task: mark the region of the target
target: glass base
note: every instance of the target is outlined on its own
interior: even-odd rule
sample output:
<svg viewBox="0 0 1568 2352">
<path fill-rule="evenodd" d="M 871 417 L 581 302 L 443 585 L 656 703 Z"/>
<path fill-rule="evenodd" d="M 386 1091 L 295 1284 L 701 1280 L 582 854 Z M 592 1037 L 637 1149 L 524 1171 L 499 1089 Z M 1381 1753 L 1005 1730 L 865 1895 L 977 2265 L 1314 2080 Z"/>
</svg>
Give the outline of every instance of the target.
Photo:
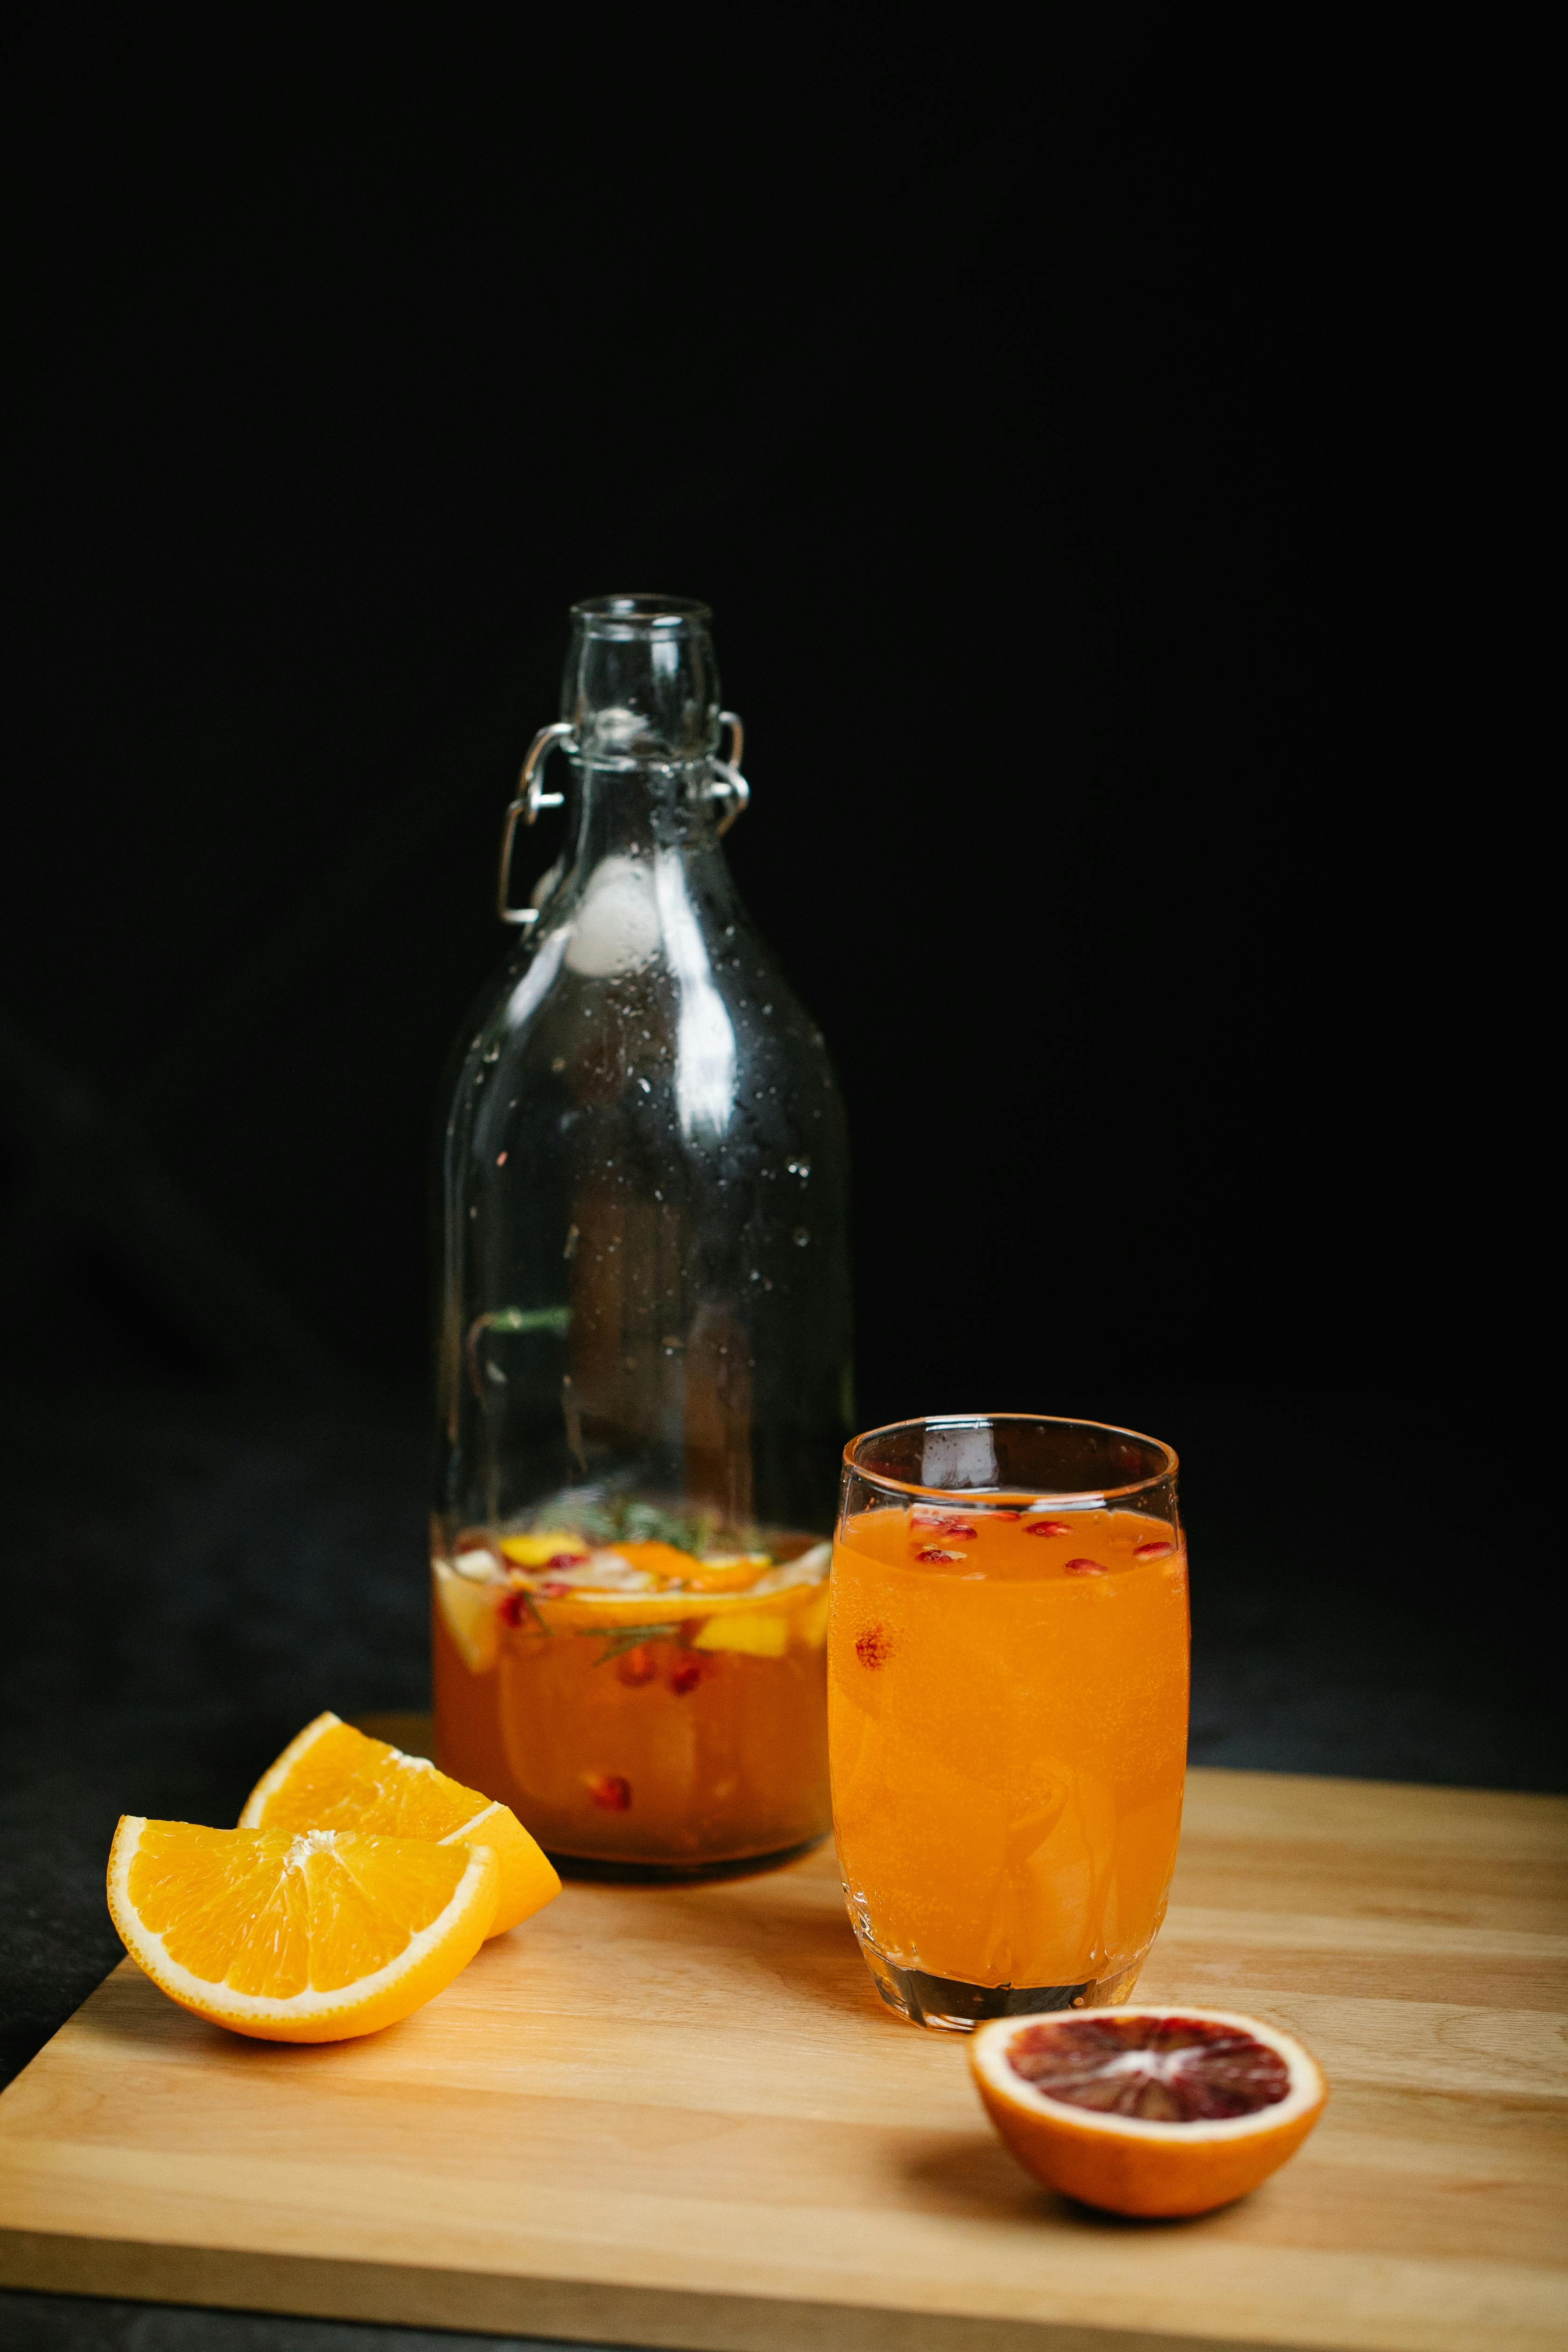
<svg viewBox="0 0 1568 2352">
<path fill-rule="evenodd" d="M 994 2018 L 1055 2011 L 1117 2005 L 1130 1999 L 1147 1952 L 1115 1974 L 1074 1984 L 1039 1987 L 982 1986 L 908 1968 L 889 1958 L 857 1927 L 857 1938 L 881 1998 L 890 2010 L 911 2023 L 940 2031 L 965 2032 Z"/>
</svg>

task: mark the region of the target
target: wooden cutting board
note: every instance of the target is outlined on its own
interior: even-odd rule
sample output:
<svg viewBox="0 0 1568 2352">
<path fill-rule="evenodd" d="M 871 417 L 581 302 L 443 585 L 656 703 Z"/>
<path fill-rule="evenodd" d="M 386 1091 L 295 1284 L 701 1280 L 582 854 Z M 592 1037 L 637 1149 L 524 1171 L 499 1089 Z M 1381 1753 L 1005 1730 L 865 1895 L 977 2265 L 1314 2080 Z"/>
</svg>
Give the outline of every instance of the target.
<svg viewBox="0 0 1568 2352">
<path fill-rule="evenodd" d="M 1249 2200 L 1197 2221 L 1143 2225 L 1092 2216 L 1034 2187 L 989 2132 L 957 2043 L 903 2026 L 879 2007 L 848 1931 L 829 1850 L 766 1874 L 683 1889 L 574 1884 L 537 1920 L 489 1948 L 424 2012 L 376 2038 L 312 2050 L 245 2042 L 199 2023 L 123 1963 L 0 2099 L 0 2282 L 19 2286 L 722 2352 L 1152 2352 L 1155 2347 L 1378 2347 L 1381 2352 L 1510 2352 L 1568 2345 L 1564 2041 L 1568 1801 L 1203 1769 L 1193 1772 L 1175 1899 L 1140 1991 L 1251 2011 L 1300 2033 L 1326 2063 L 1333 2097 L 1306 2150 Z"/>
</svg>

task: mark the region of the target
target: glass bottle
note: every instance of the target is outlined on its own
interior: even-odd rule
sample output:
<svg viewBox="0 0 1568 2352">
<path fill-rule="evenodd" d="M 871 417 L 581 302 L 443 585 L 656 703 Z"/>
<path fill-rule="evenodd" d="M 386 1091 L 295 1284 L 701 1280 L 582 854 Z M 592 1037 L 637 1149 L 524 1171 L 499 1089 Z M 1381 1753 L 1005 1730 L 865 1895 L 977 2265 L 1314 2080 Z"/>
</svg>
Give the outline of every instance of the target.
<svg viewBox="0 0 1568 2352">
<path fill-rule="evenodd" d="M 739 767 L 741 722 L 721 709 L 706 606 L 680 600 L 617 595 L 574 605 L 559 724 L 535 738 L 502 842 L 501 913 L 526 936 L 482 1000 L 457 1051 L 445 1133 L 433 1567 L 437 1734 L 444 1769 L 511 1806 L 550 1851 L 564 1857 L 690 1870 L 786 1851 L 827 1830 L 825 1663 L 826 1580 L 838 1456 L 851 1420 L 846 1142 L 842 1103 L 822 1037 L 745 917 L 719 841 L 750 797 Z M 507 902 L 514 828 L 564 799 L 568 845 L 523 909 Z M 542 790 L 550 752 L 564 755 L 565 794 Z"/>
</svg>

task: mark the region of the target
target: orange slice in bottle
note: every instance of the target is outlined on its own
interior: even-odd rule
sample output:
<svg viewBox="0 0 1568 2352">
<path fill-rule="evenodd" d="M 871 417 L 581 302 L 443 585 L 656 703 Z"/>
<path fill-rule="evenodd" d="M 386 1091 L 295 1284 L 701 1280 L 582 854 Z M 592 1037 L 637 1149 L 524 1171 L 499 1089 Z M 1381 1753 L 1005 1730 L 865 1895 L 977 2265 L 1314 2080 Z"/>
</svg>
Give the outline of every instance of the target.
<svg viewBox="0 0 1568 2352">
<path fill-rule="evenodd" d="M 1250 2192 L 1298 2149 L 1322 2113 L 1328 2087 L 1315 2059 L 1289 2035 L 1243 2014 L 1188 2008 L 1137 2005 L 998 2019 L 976 2030 L 968 2045 L 972 2071 L 989 2116 L 1012 2153 L 1038 2180 L 1085 2203 L 1131 2216 L 1176 2216 L 1204 2212 Z"/>
<path fill-rule="evenodd" d="M 489 1935 L 500 1935 L 527 1918 L 560 1892 L 561 1881 L 544 1853 L 510 1810 L 440 1773 L 432 1763 L 365 1735 L 328 1711 L 306 1727 L 260 1778 L 241 1812 L 240 1827 L 291 1832 L 343 1830 L 454 1845 L 482 1845 L 493 1850 L 500 1871 L 500 1894 Z"/>
<path fill-rule="evenodd" d="M 664 1580 L 687 1580 L 700 1574 L 700 1564 L 693 1554 L 661 1541 L 651 1540 L 643 1542 L 615 1542 L 610 1548 L 618 1558 L 632 1567 L 650 1573 Z"/>
<path fill-rule="evenodd" d="M 275 2041 L 321 2042 L 363 2035 L 400 2021 L 444 1989 L 471 1959 L 491 1926 L 500 1883 L 500 1865 L 489 1847 L 373 1836 L 348 1831 L 219 1830 L 128 1816 L 121 1819 L 109 1856 L 108 1897 L 112 1921 L 132 1959 L 169 1997 L 195 2014 L 242 2034 Z"/>
<path fill-rule="evenodd" d="M 433 1563 L 436 1600 L 446 1626 L 470 1672 L 480 1674 L 493 1669 L 499 1654 L 501 1626 L 498 1612 L 510 1588 L 499 1574 L 490 1577 L 467 1571 L 439 1559 Z M 488 1560 L 489 1555 L 470 1554 L 466 1559 Z"/>
<path fill-rule="evenodd" d="M 590 1558 L 590 1547 L 578 1536 L 567 1530 L 554 1530 L 533 1535 L 507 1537 L 500 1539 L 499 1549 L 509 1561 L 527 1570 L 539 1570 L 555 1562 L 579 1564 Z"/>
<path fill-rule="evenodd" d="M 772 1556 L 765 1551 L 711 1556 L 691 1563 L 685 1575 L 689 1589 L 702 1592 L 724 1592 L 746 1591 L 772 1568 Z"/>
</svg>

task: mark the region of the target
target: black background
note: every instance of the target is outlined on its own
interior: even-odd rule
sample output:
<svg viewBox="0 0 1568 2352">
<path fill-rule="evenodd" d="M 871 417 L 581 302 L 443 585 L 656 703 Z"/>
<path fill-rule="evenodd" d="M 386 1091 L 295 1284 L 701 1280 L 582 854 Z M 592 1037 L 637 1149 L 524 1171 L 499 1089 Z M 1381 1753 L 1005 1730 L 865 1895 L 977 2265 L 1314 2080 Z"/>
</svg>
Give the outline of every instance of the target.
<svg viewBox="0 0 1568 2352">
<path fill-rule="evenodd" d="M 300 55 L 265 37 L 39 18 L 17 81 L 24 179 L 20 695 L 4 989 L 23 1097 L 22 1175 L 48 1131 L 91 1190 L 63 1247 L 34 1251 L 33 1309 L 72 1362 L 286 1376 L 413 1393 L 425 1379 L 429 1139 L 443 1055 L 503 941 L 489 908 L 498 822 L 528 735 L 555 710 L 568 601 L 626 585 L 701 594 L 714 604 L 727 698 L 744 712 L 755 804 L 731 844 L 745 898 L 827 1033 L 845 1076 L 856 1144 L 860 1389 L 865 1417 L 982 1403 L 1071 1407 L 1090 1391 L 1429 1381 L 1480 1277 L 1462 1217 L 1434 1281 L 1430 1229 L 1466 1145 L 1433 1098 L 1453 966 L 1434 875 L 1421 603 L 1432 596 L 1429 467 L 1462 403 L 1441 366 L 1456 258 L 1440 224 L 1458 190 L 1412 67 L 1167 12 L 1097 14 L 1098 32 L 1012 49 L 951 26 L 778 9 L 720 37 L 649 16 L 496 47 L 461 36 Z M 65 1097 L 111 1126 L 85 1171 Z M 126 1169 L 160 1206 L 126 1206 Z"/>
<path fill-rule="evenodd" d="M 5 1436 L 4 2067 L 20 2064 L 113 1960 L 100 1870 L 119 1811 L 230 1821 L 260 1765 L 315 1710 L 421 1706 L 429 1179 L 439 1071 L 468 1003 L 507 948 L 491 911 L 498 825 L 531 732 L 554 715 L 569 602 L 629 587 L 706 597 L 755 796 L 728 844 L 746 901 L 830 1039 L 851 1112 L 860 1420 L 985 1406 L 1089 1412 L 1177 1443 L 1194 1553 L 1196 1760 L 1533 1788 L 1563 1785 L 1550 1654 L 1496 1598 L 1536 1579 L 1538 1438 L 1520 1346 L 1543 1252 L 1525 1115 L 1539 1073 L 1506 1062 L 1520 1004 L 1516 705 L 1540 646 L 1506 541 L 1531 536 L 1529 132 L 1514 124 L 1529 60 L 1300 16 L 1103 8 L 1036 24 L 809 8 L 514 15 L 482 26 L 149 15 L 22 10 L 8 38 L 13 604 L 0 1003 L 0 1416 Z M 6 2308 L 29 2344 L 130 2343 L 133 2315 L 18 2296 Z M 304 2336 L 226 2321 L 235 2346 Z"/>
</svg>

